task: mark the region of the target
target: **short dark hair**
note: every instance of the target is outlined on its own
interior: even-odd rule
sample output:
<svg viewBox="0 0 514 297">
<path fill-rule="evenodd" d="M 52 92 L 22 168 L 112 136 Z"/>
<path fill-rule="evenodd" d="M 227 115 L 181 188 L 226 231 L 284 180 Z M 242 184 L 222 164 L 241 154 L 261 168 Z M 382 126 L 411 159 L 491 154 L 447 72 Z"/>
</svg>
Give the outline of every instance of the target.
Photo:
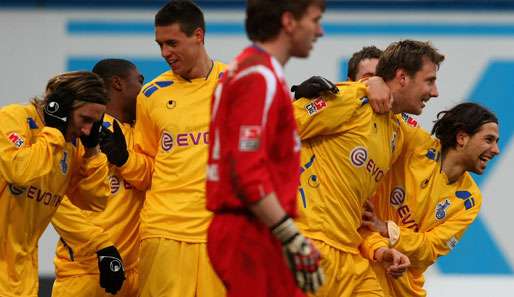
<svg viewBox="0 0 514 297">
<path fill-rule="evenodd" d="M 205 24 L 203 12 L 201 10 L 193 1 L 187 0 L 172 0 L 160 9 L 155 16 L 155 26 L 166 26 L 178 23 L 181 29 L 187 36 L 191 36 L 197 28 L 201 28 L 205 33 Z"/>
<path fill-rule="evenodd" d="M 394 78 L 398 69 L 402 69 L 406 71 L 409 76 L 414 77 L 417 72 L 422 68 L 424 59 L 428 59 L 439 67 L 440 63 L 444 61 L 445 56 L 439 53 L 429 42 L 425 42 L 412 40 L 402 40 L 391 44 L 385 49 L 381 56 L 377 65 L 376 74 L 384 79 L 384 81 L 389 81 Z"/>
<path fill-rule="evenodd" d="M 318 5 L 324 12 L 325 6 L 325 0 L 247 0 L 245 27 L 248 38 L 252 41 L 264 42 L 273 39 L 278 35 L 282 28 L 281 20 L 282 16 L 285 12 L 291 12 L 295 19 L 301 19 L 310 5 Z"/>
<path fill-rule="evenodd" d="M 494 114 L 486 108 L 476 103 L 461 103 L 449 110 L 442 111 L 438 113 L 437 118 L 432 129 L 432 134 L 434 135 L 440 140 L 443 152 L 447 151 L 450 148 L 456 148 L 456 139 L 457 133 L 461 131 L 471 135 L 475 134 L 484 124 L 492 122 L 498 124 L 498 119 Z"/>
<path fill-rule="evenodd" d="M 118 76 L 124 78 L 128 76 L 131 70 L 136 69 L 136 66 L 131 62 L 127 60 L 123 59 L 103 59 L 96 63 L 93 68 L 92 72 L 100 76 L 104 81 L 107 88 L 111 81 L 113 76 Z"/>
<path fill-rule="evenodd" d="M 348 76 L 350 80 L 355 81 L 358 70 L 359 63 L 364 60 L 367 59 L 379 59 L 383 51 L 374 46 L 366 46 L 368 47 L 364 47 L 359 51 L 354 53 L 350 59 L 348 63 Z"/>
</svg>

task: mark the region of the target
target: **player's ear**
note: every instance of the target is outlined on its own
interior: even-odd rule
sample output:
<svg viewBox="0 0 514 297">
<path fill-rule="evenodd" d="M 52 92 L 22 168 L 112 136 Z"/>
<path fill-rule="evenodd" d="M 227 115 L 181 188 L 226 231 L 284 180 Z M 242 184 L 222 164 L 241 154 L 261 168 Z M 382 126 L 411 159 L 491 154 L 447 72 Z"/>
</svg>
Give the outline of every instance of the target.
<svg viewBox="0 0 514 297">
<path fill-rule="evenodd" d="M 109 86 L 105 86 L 108 88 L 106 89 L 112 88 L 118 91 L 121 91 L 122 89 L 122 85 L 121 78 L 118 76 L 113 76 L 111 79 L 111 85 Z"/>
<path fill-rule="evenodd" d="M 196 28 L 193 33 L 193 35 L 197 41 L 203 44 L 204 44 L 205 33 L 203 29 L 199 28 Z"/>
<path fill-rule="evenodd" d="M 397 69 L 395 73 L 395 77 L 402 87 L 406 85 L 407 81 L 407 74 L 404 69 L 400 68 L 398 69 Z"/>
<path fill-rule="evenodd" d="M 296 20 L 291 12 L 287 11 L 283 13 L 281 19 L 282 29 L 283 27 L 284 32 L 288 33 L 292 33 L 294 30 L 296 26 Z"/>
<path fill-rule="evenodd" d="M 469 134 L 461 130 L 456 133 L 456 147 L 457 149 L 462 148 L 464 147 L 468 140 L 469 140 L 470 136 Z"/>
</svg>

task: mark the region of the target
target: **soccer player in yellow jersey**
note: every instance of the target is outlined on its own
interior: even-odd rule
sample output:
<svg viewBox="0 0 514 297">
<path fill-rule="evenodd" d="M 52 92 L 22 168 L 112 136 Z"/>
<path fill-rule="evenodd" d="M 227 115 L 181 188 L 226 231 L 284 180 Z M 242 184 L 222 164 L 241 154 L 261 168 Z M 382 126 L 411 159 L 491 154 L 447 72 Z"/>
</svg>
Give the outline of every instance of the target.
<svg viewBox="0 0 514 297">
<path fill-rule="evenodd" d="M 392 43 L 386 50 L 379 61 L 377 72 L 391 90 L 394 100 L 391 113 L 381 115 L 373 112 L 367 101 L 367 91 L 364 83 L 343 83 L 338 85 L 339 91 L 338 95 L 326 94 L 313 100 L 301 99 L 294 102 L 296 118 L 302 143 L 302 169 L 300 194 L 301 214 L 297 222 L 306 236 L 312 239 L 319 249 L 323 257 L 321 264 L 326 274 L 326 283 L 315 296 L 383 296 L 383 292 L 367 259 L 361 256 L 359 249 L 363 236 L 359 231 L 364 203 L 373 193 L 399 154 L 404 141 L 401 122 L 395 114 L 400 112 L 421 113 L 425 102 L 438 95 L 436 84 L 436 75 L 439 65 L 445 59 L 429 43 L 409 40 Z M 408 264 L 408 259 L 396 250 L 381 246 L 373 256 L 377 262 L 392 261 L 388 268 L 391 273 L 402 272 Z M 370 234 L 374 239 L 381 236 Z"/>
<path fill-rule="evenodd" d="M 36 98 L 29 105 L 13 104 L 0 108 L 0 117 L 2 121 L 0 128 L 0 224 L 0 297 L 36 297 L 38 293 L 38 241 L 66 194 L 74 198 L 70 201 L 82 209 L 101 211 L 105 206 L 109 193 L 107 161 L 104 154 L 99 153 L 98 141 L 102 115 L 105 110 L 107 98 L 102 80 L 96 74 L 89 72 L 71 72 L 58 75 L 48 81 L 43 99 Z"/>
<path fill-rule="evenodd" d="M 170 2 L 159 10 L 155 17 L 155 39 L 160 48 L 162 56 L 172 69 L 163 73 L 144 86 L 137 99 L 136 118 L 134 133 L 134 153 L 130 152 L 127 161 L 120 168 L 121 173 L 129 183 L 141 189 L 148 188 L 141 214 L 140 236 L 141 240 L 139 274 L 140 296 L 193 297 L 224 296 L 225 292 L 223 285 L 212 268 L 206 250 L 206 233 L 212 214 L 206 209 L 205 186 L 211 96 L 226 65 L 210 59 L 205 47 L 205 25 L 202 11 L 191 1 L 178 0 Z"/>
<path fill-rule="evenodd" d="M 102 151 L 104 151 L 113 167 L 110 174 L 111 196 L 103 213 L 83 211 L 71 204 L 67 198 L 63 199 L 61 207 L 57 211 L 52 220 L 53 225 L 61 237 L 57 244 L 55 261 L 56 277 L 52 292 L 52 297 L 69 296 L 99 297 L 117 293 L 121 296 L 137 296 L 138 287 L 137 282 L 138 278 L 137 271 L 139 247 L 139 215 L 143 204 L 144 192 L 138 190 L 126 182 L 116 166 L 125 161 L 128 156 L 127 146 L 131 150 L 133 145 L 133 125 L 135 117 L 136 98 L 143 85 L 143 78 L 134 64 L 126 60 L 118 59 L 105 59 L 97 63 L 92 70 L 104 80 L 109 98 L 104 119 L 104 127 L 114 130 L 100 142 Z M 114 264 L 112 271 L 110 263 Z M 120 261 L 119 265 L 114 261 Z"/>
<path fill-rule="evenodd" d="M 499 154 L 498 142 L 499 136 L 498 121 L 495 115 L 480 105 L 472 103 L 462 103 L 447 111 L 440 112 L 432 130 L 433 137 L 427 132 L 419 127 L 413 130 L 411 143 L 402 149 L 403 153 L 393 166 L 382 182 L 372 200 L 374 207 L 365 213 L 363 224 L 374 230 L 379 231 L 386 240 L 386 244 L 404 253 L 410 258 L 412 265 L 404 275 L 396 279 L 389 278 L 380 266 L 374 266 L 377 275 L 388 296 L 425 296 L 423 272 L 441 256 L 448 254 L 457 244 L 467 228 L 477 216 L 482 203 L 482 197 L 479 189 L 469 172 L 482 174 L 490 160 Z M 373 249 L 364 254 L 373 253 Z"/>
</svg>

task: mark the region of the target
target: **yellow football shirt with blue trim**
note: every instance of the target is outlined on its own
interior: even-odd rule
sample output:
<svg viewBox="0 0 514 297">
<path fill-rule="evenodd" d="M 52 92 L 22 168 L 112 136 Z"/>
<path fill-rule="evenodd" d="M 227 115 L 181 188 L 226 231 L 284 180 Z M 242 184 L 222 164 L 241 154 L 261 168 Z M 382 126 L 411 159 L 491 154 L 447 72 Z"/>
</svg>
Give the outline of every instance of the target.
<svg viewBox="0 0 514 297">
<path fill-rule="evenodd" d="M 109 194 L 108 175 L 108 168 L 106 156 L 100 153 L 88 158 L 82 158 L 84 151 L 81 145 L 65 142 L 63 135 L 55 128 L 45 127 L 34 105 L 20 105 L 16 104 L 0 108 L 0 117 L 2 121 L 0 128 L 0 286 L 0 296 L 38 296 L 38 241 L 59 206 L 65 194 L 75 197 L 71 202 L 82 208 L 100 212 L 105 206 Z"/>
<path fill-rule="evenodd" d="M 364 202 L 371 196 L 398 154 L 402 139 L 398 120 L 392 113 L 381 115 L 375 114 L 367 102 L 367 92 L 366 85 L 359 83 L 338 83 L 339 94 L 335 95 L 328 94 L 313 100 L 303 98 L 294 102 L 295 115 L 302 143 L 301 160 L 302 168 L 300 192 L 300 215 L 297 221 L 299 226 L 306 236 L 322 241 L 344 252 L 357 253 L 362 237 L 358 230 L 361 224 Z"/>
<path fill-rule="evenodd" d="M 441 168 L 441 146 L 439 141 L 421 128 L 417 128 L 414 133 L 410 133 L 410 137 L 402 155 L 394 165 L 378 189 L 372 200 L 377 216 L 384 221 L 393 221 L 399 228 L 399 238 L 392 246 L 409 257 L 412 265 L 402 277 L 395 279 L 388 277 L 380 265 L 373 266 L 385 291 L 392 296 L 427 296 L 423 287 L 424 281 L 423 272 L 441 256 L 448 254 L 456 245 L 467 228 L 477 216 L 482 203 L 482 197 L 479 189 L 470 174 L 466 172 L 456 181 L 449 185 L 447 177 Z"/>
<path fill-rule="evenodd" d="M 104 211 L 100 212 L 84 211 L 71 204 L 66 197 L 52 219 L 52 223 L 60 237 L 57 247 L 54 261 L 57 278 L 87 274 L 99 274 L 98 269 L 96 251 L 109 246 L 114 245 L 119 251 L 125 266 L 125 270 L 130 270 L 137 267 L 139 244 L 139 218 L 144 199 L 144 192 L 138 190 L 125 180 L 116 166 L 111 166 L 109 176 L 111 195 Z M 129 124 L 119 123 L 125 137 L 128 149 L 133 150 L 133 127 Z M 111 129 L 114 118 L 106 113 L 104 119 L 104 127 Z"/>
<path fill-rule="evenodd" d="M 226 66 L 219 62 L 214 62 L 212 69 L 206 78 L 198 78 L 191 80 L 186 80 L 170 71 L 165 72 L 143 87 L 143 89 L 137 99 L 137 110 L 135 130 L 135 151 L 153 161 L 153 171 L 138 171 L 135 165 L 132 170 L 137 178 L 129 179 L 129 182 L 151 181 L 141 214 L 141 238 L 161 237 L 188 242 L 206 242 L 206 233 L 212 214 L 206 210 L 205 187 L 207 156 L 208 129 L 210 120 L 210 107 L 212 95 L 219 79 Z M 133 157 L 129 157 L 127 167 L 137 163 Z"/>
</svg>

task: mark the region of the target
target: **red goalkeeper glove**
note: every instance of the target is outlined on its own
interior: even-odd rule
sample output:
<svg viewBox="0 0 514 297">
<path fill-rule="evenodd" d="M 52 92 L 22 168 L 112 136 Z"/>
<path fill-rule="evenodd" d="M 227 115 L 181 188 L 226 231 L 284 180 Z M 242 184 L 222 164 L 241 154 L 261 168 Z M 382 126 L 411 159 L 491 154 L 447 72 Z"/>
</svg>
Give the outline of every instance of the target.
<svg viewBox="0 0 514 297">
<path fill-rule="evenodd" d="M 271 228 L 273 235 L 282 243 L 285 256 L 289 266 L 295 277 L 298 287 L 302 289 L 305 292 L 310 292 L 314 293 L 320 288 L 324 281 L 324 278 L 322 270 L 319 265 L 320 263 L 320 254 L 310 241 L 303 236 L 298 230 L 293 221 L 287 214 L 281 221 Z"/>
</svg>

